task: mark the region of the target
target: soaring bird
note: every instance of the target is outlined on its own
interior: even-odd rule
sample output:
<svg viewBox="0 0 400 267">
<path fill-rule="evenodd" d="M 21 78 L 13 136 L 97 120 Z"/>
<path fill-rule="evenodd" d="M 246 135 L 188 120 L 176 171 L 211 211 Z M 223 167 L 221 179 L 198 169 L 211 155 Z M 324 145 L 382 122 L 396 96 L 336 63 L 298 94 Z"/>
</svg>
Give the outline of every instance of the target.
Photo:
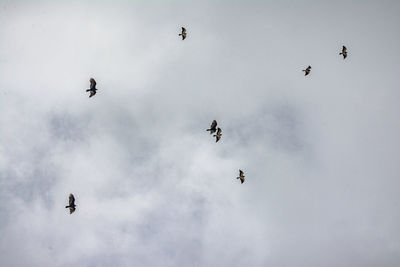
<svg viewBox="0 0 400 267">
<path fill-rule="evenodd" d="M 186 38 L 187 32 L 186 34 L 186 30 L 183 26 L 182 28 L 182 32 L 178 35 L 181 36 L 182 36 L 182 40 L 184 40 Z"/>
<path fill-rule="evenodd" d="M 305 76 L 306 76 L 310 73 L 311 69 L 311 66 L 308 66 L 305 70 L 301 70 L 305 72 Z"/>
<path fill-rule="evenodd" d="M 345 59 L 347 56 L 347 49 L 344 45 L 342 48 L 342 52 L 338 55 L 343 55 L 343 59 Z"/>
<path fill-rule="evenodd" d="M 245 177 L 243 171 L 241 170 L 239 170 L 239 175 L 237 178 L 238 180 L 239 178 L 242 184 L 245 180 Z"/>
<path fill-rule="evenodd" d="M 70 194 L 69 197 L 69 205 L 64 208 L 69 208 L 70 212 L 71 215 L 75 210 L 76 205 L 75 204 L 75 199 L 73 194 Z"/>
<path fill-rule="evenodd" d="M 214 119 L 211 125 L 209 130 L 208 128 L 206 131 L 210 131 L 210 134 L 212 134 L 216 132 L 217 121 L 215 120 Z"/>
<path fill-rule="evenodd" d="M 220 139 L 222 135 L 221 132 L 223 131 L 219 128 L 218 127 L 216 135 L 213 136 L 216 137 L 216 141 L 217 143 Z"/>
<path fill-rule="evenodd" d="M 96 90 L 99 90 L 96 87 L 96 81 L 92 78 L 90 78 L 90 89 L 87 89 L 86 92 L 90 92 L 89 98 L 95 95 L 96 94 Z"/>
</svg>

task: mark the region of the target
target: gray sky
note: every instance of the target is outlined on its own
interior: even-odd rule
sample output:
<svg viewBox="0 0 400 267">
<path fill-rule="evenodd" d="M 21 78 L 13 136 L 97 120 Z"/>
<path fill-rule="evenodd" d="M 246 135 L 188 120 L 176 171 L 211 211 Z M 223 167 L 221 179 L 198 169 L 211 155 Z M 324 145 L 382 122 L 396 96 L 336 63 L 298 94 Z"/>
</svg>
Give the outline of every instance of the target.
<svg viewBox="0 0 400 267">
<path fill-rule="evenodd" d="M 400 3 L 395 1 L 190 1 L 101 1 L 12 1 L 0 0 L 0 266 L 223 266 L 276 266 L 280 267 L 341 266 L 399 266 L 400 262 L 400 164 L 399 81 L 400 58 L 399 13 Z M 218 144 L 205 130 L 215 118 L 223 130 L 222 140 Z M 71 216 L 65 208 L 69 192 L 76 196 L 77 211 Z M 91 76 L 96 79 L 99 90 L 94 98 L 89 99 L 86 91 Z M 182 25 L 188 29 L 188 37 L 184 42 L 177 36 Z M 246 181 L 242 186 L 236 178 L 239 168 L 245 171 Z M 343 44 L 347 46 L 349 55 L 345 61 L 338 55 Z M 313 67 L 310 75 L 305 78 L 302 70 L 309 65 Z"/>
</svg>

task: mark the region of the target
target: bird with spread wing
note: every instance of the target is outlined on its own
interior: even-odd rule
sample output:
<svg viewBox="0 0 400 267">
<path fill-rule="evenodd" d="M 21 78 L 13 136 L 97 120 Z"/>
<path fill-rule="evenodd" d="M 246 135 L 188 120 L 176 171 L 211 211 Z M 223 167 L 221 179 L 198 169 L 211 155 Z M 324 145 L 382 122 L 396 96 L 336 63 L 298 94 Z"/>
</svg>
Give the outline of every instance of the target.
<svg viewBox="0 0 400 267">
<path fill-rule="evenodd" d="M 206 131 L 210 131 L 210 134 L 212 134 L 216 132 L 217 121 L 215 120 L 214 119 L 211 125 L 209 130 L 208 128 Z"/>
<path fill-rule="evenodd" d="M 238 175 L 237 179 L 240 179 L 241 183 L 242 184 L 245 180 L 244 172 L 241 170 L 239 170 L 239 177 Z"/>
<path fill-rule="evenodd" d="M 218 128 L 217 131 L 217 133 L 213 136 L 216 137 L 216 142 L 217 142 L 221 139 L 222 133 L 222 132 L 221 128 Z"/>
<path fill-rule="evenodd" d="M 89 98 L 95 95 L 97 90 L 99 89 L 96 88 L 96 84 L 97 84 L 95 80 L 92 78 L 90 78 L 90 89 L 87 89 L 86 92 L 90 92 Z"/>
<path fill-rule="evenodd" d="M 186 30 L 183 26 L 182 29 L 182 30 L 180 34 L 178 35 L 181 36 L 182 36 L 182 40 L 184 40 L 185 39 L 187 35 Z"/>
<path fill-rule="evenodd" d="M 347 49 L 344 45 L 342 48 L 342 52 L 340 53 L 339 54 L 339 55 L 343 55 L 343 59 L 346 59 L 347 55 Z"/>
<path fill-rule="evenodd" d="M 311 69 L 311 66 L 308 66 L 305 70 L 301 70 L 305 72 L 305 76 L 306 76 L 310 73 Z"/>
<path fill-rule="evenodd" d="M 76 207 L 75 203 L 75 199 L 73 194 L 70 194 L 69 197 L 69 205 L 64 208 L 69 208 L 70 214 L 71 214 L 75 211 Z"/>
</svg>

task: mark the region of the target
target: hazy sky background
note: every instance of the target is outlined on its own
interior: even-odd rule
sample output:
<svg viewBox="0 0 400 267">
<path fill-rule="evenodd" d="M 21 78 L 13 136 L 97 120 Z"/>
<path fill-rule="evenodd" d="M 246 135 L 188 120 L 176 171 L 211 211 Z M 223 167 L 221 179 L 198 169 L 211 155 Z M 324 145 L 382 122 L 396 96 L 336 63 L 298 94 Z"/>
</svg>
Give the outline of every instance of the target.
<svg viewBox="0 0 400 267">
<path fill-rule="evenodd" d="M 399 107 L 400 33 L 398 29 L 400 5 L 398 1 L 64 1 L 0 1 L 0 266 L 161 266 L 275 266 L 279 267 L 342 266 L 400 266 L 400 260 L 400 132 Z M 215 118 L 224 132 L 218 144 L 205 130 Z M 98 94 L 90 100 L 86 91 L 91 76 L 97 80 Z M 74 193 L 78 210 L 70 216 L 66 208 L 69 193 Z M 239 168 L 245 171 L 246 181 L 242 186 L 236 178 Z M 187 27 L 188 37 L 183 42 L 178 35 L 181 26 Z M 345 61 L 339 55 L 342 45 L 347 45 L 349 55 Z M 305 78 L 302 70 L 310 64 L 312 73 Z"/>
</svg>

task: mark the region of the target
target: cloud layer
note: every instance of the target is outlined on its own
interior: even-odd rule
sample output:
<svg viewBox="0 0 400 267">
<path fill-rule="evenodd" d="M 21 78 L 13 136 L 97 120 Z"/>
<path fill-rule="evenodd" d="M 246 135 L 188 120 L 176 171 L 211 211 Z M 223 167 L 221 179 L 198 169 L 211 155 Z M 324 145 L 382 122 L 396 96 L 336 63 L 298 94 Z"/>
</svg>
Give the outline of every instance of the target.
<svg viewBox="0 0 400 267">
<path fill-rule="evenodd" d="M 167 3 L 118 1 L 114 3 L 1 1 L 0 9 L 0 266 L 214 266 L 398 266 L 400 259 L 399 173 L 400 135 L 397 73 L 400 66 L 397 2 L 351 2 L 333 3 L 321 1 L 188 2 L 171 1 Z M 218 143 L 205 131 L 213 119 L 217 120 L 223 135 Z M 99 90 L 95 98 L 89 99 L 85 93 L 90 77 L 96 78 Z M 76 196 L 77 211 L 71 216 L 65 208 L 69 192 Z M 345 61 L 338 55 L 343 44 L 347 46 L 350 55 Z M 181 25 L 188 29 L 188 38 L 182 42 L 178 36 Z M 245 171 L 246 181 L 242 186 L 236 178 L 239 168 Z M 305 78 L 300 70 L 309 65 L 313 67 L 311 74 Z"/>
</svg>

